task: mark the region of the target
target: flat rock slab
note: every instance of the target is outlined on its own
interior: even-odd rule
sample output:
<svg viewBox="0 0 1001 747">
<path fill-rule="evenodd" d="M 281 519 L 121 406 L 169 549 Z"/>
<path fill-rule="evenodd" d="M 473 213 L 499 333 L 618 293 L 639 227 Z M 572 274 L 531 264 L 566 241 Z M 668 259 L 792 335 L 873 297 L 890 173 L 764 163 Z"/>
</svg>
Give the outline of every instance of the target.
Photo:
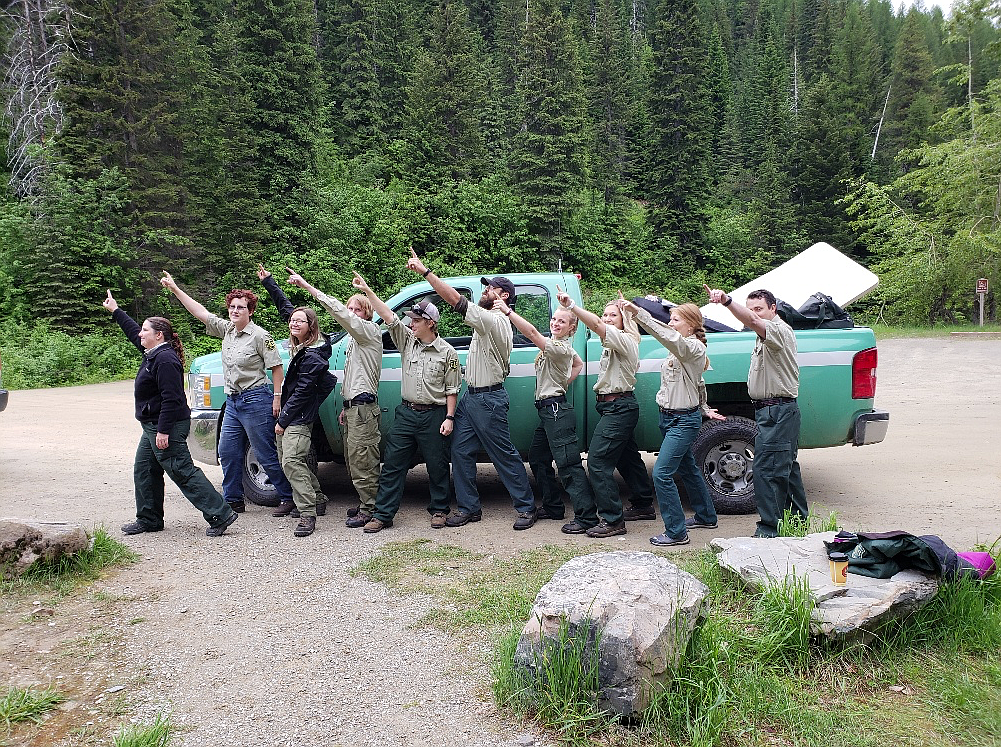
<svg viewBox="0 0 1001 747">
<path fill-rule="evenodd" d="M 738 576 L 749 586 L 760 589 L 794 575 L 808 580 L 811 594 L 815 601 L 812 630 L 814 635 L 834 639 L 867 638 L 887 622 L 907 615 L 927 604 L 938 592 L 939 580 L 920 572 L 911 570 L 902 571 L 887 579 L 877 579 L 849 573 L 847 586 L 837 586 L 832 581 L 824 541 L 832 542 L 836 532 L 810 534 L 802 538 L 757 539 L 753 538 L 713 539 L 710 543 L 720 566 Z"/>
<path fill-rule="evenodd" d="M 0 569 L 5 577 L 12 577 L 21 574 L 38 560 L 54 561 L 64 556 L 80 553 L 89 547 L 90 540 L 85 530 L 80 525 L 62 522 L 49 522 L 31 521 L 14 518 L 0 518 Z"/>
<path fill-rule="evenodd" d="M 592 656 L 596 630 L 600 638 L 598 652 L 599 708 L 623 715 L 639 713 L 645 708 L 656 685 L 666 684 L 687 647 L 689 639 L 702 613 L 702 603 L 709 590 L 700 581 L 664 558 L 648 552 L 622 551 L 581 556 L 565 563 L 539 592 L 517 647 L 515 663 L 537 675 L 538 663 L 545 660 L 545 646 L 559 639 L 561 625 L 567 625 L 573 634 L 587 633 Z"/>
</svg>

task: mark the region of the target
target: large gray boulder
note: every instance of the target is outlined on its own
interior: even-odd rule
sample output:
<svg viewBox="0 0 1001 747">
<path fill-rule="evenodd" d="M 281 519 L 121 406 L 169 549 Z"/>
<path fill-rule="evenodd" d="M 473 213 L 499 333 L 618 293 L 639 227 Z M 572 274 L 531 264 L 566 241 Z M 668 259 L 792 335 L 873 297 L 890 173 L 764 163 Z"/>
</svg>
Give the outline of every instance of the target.
<svg viewBox="0 0 1001 747">
<path fill-rule="evenodd" d="M 824 541 L 833 541 L 836 532 L 810 534 L 802 538 L 751 538 L 713 539 L 709 546 L 716 552 L 719 565 L 739 577 L 749 586 L 760 589 L 793 575 L 807 579 L 815 605 L 812 615 L 811 631 L 815 636 L 838 640 L 870 638 L 878 629 L 891 620 L 904 617 L 928 603 L 938 591 L 938 579 L 910 569 L 900 572 L 888 579 L 876 579 L 849 573 L 847 586 L 837 586 L 832 582 Z"/>
<path fill-rule="evenodd" d="M 56 561 L 62 556 L 77 554 L 88 548 L 90 541 L 85 530 L 79 525 L 61 522 L 28 521 L 15 518 L 0 518 L 0 569 L 6 579 L 20 574 L 38 560 Z"/>
<path fill-rule="evenodd" d="M 570 560 L 559 569 L 536 597 L 531 616 L 524 628 L 516 650 L 515 663 L 536 675 L 545 640 L 550 645 L 558 639 L 561 624 L 565 620 L 571 631 L 590 631 L 590 652 L 592 656 L 596 630 L 599 639 L 598 652 L 599 708 L 626 716 L 640 713 L 647 706 L 655 687 L 669 682 L 672 668 L 677 666 L 702 613 L 702 603 L 709 590 L 703 583 L 665 559 L 651 553 L 622 551 L 587 555 Z"/>
</svg>

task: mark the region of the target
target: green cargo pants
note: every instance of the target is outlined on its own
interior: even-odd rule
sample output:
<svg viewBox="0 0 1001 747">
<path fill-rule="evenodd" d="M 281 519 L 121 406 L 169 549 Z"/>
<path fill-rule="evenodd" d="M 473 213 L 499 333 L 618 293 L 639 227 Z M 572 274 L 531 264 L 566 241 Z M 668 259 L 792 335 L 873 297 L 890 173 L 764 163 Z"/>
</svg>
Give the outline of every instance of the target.
<svg viewBox="0 0 1001 747">
<path fill-rule="evenodd" d="M 282 435 L 276 438 L 277 453 L 282 468 L 292 488 L 293 500 L 301 516 L 316 516 L 316 508 L 318 497 L 322 492 L 317 477 L 308 466 L 307 457 L 311 447 L 312 424 L 289 425 Z"/>
<path fill-rule="evenodd" d="M 375 508 L 375 498 L 378 491 L 380 473 L 381 411 L 377 402 L 349 407 L 343 410 L 344 421 L 342 428 L 345 461 L 351 480 L 359 498 L 359 508 L 362 513 L 372 515 Z"/>
</svg>

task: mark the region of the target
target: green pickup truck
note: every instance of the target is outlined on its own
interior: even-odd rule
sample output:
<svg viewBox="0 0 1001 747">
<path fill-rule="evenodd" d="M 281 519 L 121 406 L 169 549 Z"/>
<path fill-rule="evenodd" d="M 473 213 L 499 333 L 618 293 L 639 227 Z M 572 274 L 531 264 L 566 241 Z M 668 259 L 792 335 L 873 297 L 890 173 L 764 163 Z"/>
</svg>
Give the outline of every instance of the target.
<svg viewBox="0 0 1001 747">
<path fill-rule="evenodd" d="M 802 415 L 801 448 L 815 448 L 853 444 L 859 446 L 883 441 L 888 425 L 888 413 L 873 409 L 877 357 L 874 333 L 867 327 L 797 331 L 801 377 L 799 402 Z M 719 513 L 747 513 L 755 511 L 752 471 L 755 426 L 746 381 L 754 336 L 750 331 L 710 333 L 708 348 L 712 368 L 705 373 L 709 403 L 728 419 L 706 422 L 693 448 Z M 217 448 L 220 419 L 225 402 L 220 354 L 216 353 L 193 360 L 188 380 L 192 422 L 189 444 L 195 460 L 218 465 Z M 514 445 L 526 456 L 538 420 L 534 403 L 534 360 L 538 351 L 525 337 L 515 333 L 510 375 L 505 384 L 512 403 L 509 417 Z M 568 273 L 507 274 L 517 288 L 517 310 L 547 336 L 551 312 L 557 307 L 556 286 L 560 286 L 580 304 L 581 294 L 578 276 Z M 661 443 L 655 399 L 666 350 L 649 335 L 642 336 L 637 391 L 642 413 L 635 435 L 641 450 L 657 452 Z M 601 342 L 581 324 L 572 340 L 586 367 L 566 394 L 575 405 L 581 449 L 585 450 L 598 417 L 592 387 L 597 379 Z M 455 348 L 464 364 L 471 332 L 450 307 L 442 303 L 428 283 L 422 282 L 405 287 L 386 302 L 398 315 L 424 298 L 432 298 L 442 311 L 440 332 Z M 336 417 L 341 409 L 340 382 L 322 406 L 313 441 L 317 461 L 343 461 L 343 445 Z M 389 430 L 396 405 L 400 402 L 401 372 L 400 357 L 387 332 L 379 397 L 384 434 Z M 248 454 L 244 485 L 246 499 L 267 507 L 278 503 L 274 490 L 251 450 Z M 321 327 L 335 331 L 330 367 L 341 379 L 348 336 L 321 312 Z M 475 302 L 481 291 L 480 276 L 446 278 L 446 282 Z M 288 363 L 288 352 L 281 343 L 283 359 Z"/>
</svg>

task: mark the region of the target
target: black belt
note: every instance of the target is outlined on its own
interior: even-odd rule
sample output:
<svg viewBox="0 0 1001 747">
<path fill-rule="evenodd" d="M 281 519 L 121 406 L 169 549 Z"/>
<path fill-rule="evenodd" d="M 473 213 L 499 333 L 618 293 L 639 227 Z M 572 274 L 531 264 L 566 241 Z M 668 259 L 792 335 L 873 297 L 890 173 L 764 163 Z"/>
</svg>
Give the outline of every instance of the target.
<svg viewBox="0 0 1001 747">
<path fill-rule="evenodd" d="M 503 388 L 503 383 L 499 383 L 493 385 L 480 387 L 467 386 L 467 393 L 473 394 L 496 391 Z"/>
<path fill-rule="evenodd" d="M 370 393 L 365 392 L 349 400 L 345 400 L 342 406 L 346 409 L 355 406 L 374 403 L 377 401 L 377 397 Z"/>
<path fill-rule="evenodd" d="M 604 394 L 596 394 L 596 402 L 607 402 L 614 401 L 621 398 L 630 398 L 635 397 L 634 392 L 631 391 L 627 392 L 623 392 Z"/>
<path fill-rule="evenodd" d="M 425 412 L 430 411 L 436 408 L 445 407 L 443 404 L 425 404 L 415 403 L 405 400 L 400 403 L 414 411 L 421 412 Z"/>
<path fill-rule="evenodd" d="M 535 402 L 536 408 L 540 410 L 550 405 L 558 403 L 565 403 L 567 400 L 565 394 L 537 400 Z"/>
<path fill-rule="evenodd" d="M 760 400 L 752 400 L 752 403 L 755 410 L 759 410 L 769 406 L 796 402 L 796 398 L 788 397 L 776 397 Z"/>
<path fill-rule="evenodd" d="M 659 408 L 661 413 L 668 416 L 687 415 L 697 412 L 700 408 L 699 406 L 693 406 L 693 407 L 682 409 L 673 409 Z"/>
</svg>

